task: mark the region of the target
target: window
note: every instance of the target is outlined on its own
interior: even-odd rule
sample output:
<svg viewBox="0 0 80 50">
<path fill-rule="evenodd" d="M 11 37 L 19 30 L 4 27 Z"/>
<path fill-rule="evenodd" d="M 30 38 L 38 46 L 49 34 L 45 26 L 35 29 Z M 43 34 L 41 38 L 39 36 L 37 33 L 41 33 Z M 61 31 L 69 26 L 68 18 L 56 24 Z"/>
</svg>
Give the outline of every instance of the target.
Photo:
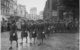
<svg viewBox="0 0 80 50">
<path fill-rule="evenodd" d="M 8 2 L 6 3 L 7 7 L 9 7 L 9 3 Z"/>
<path fill-rule="evenodd" d="M 8 4 L 9 9 L 10 8 L 10 4 Z"/>
<path fill-rule="evenodd" d="M 4 3 L 6 6 L 6 1 Z"/>
<path fill-rule="evenodd" d="M 3 10 L 3 14 L 5 14 L 5 7 Z"/>
<path fill-rule="evenodd" d="M 3 7 L 1 10 L 1 14 L 3 14 Z"/>
<path fill-rule="evenodd" d="M 6 8 L 6 12 L 7 14 L 7 10 Z"/>
</svg>

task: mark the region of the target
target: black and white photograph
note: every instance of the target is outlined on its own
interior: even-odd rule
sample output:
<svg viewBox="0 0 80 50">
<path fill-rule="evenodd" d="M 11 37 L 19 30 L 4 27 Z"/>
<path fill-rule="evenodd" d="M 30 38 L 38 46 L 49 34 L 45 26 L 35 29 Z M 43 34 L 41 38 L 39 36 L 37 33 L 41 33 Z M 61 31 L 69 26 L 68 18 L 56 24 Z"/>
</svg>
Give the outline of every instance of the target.
<svg viewBox="0 0 80 50">
<path fill-rule="evenodd" d="M 79 34 L 80 29 L 79 25 L 80 27 L 79 21 L 80 23 L 79 12 L 79 0 L 0 0 L 0 31 L 1 29 L 0 38 L 0 50 L 79 50 L 79 39 L 80 41 Z"/>
</svg>

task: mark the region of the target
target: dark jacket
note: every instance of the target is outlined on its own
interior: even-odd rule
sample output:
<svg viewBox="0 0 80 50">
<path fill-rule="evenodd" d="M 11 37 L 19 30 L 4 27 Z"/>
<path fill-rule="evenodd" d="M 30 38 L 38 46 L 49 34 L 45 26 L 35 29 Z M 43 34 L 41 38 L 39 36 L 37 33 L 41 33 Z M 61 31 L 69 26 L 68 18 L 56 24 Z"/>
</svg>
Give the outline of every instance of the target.
<svg viewBox="0 0 80 50">
<path fill-rule="evenodd" d="M 33 32 L 32 35 L 33 38 L 37 37 L 37 33 L 35 32 Z"/>
<path fill-rule="evenodd" d="M 12 31 L 16 31 L 17 29 L 17 28 L 16 24 L 11 24 L 10 29 Z"/>
<path fill-rule="evenodd" d="M 21 30 L 24 31 L 26 30 L 26 24 L 22 24 L 21 26 Z"/>
</svg>

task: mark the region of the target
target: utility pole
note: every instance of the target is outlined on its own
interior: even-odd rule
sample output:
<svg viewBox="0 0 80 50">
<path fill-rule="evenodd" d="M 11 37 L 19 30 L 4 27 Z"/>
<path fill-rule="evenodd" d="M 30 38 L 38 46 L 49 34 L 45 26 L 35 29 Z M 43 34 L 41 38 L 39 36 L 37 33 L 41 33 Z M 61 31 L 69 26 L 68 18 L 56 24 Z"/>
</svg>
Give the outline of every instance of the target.
<svg viewBox="0 0 80 50">
<path fill-rule="evenodd" d="M 47 22 L 50 22 L 50 20 L 52 16 L 52 0 L 48 0 L 49 9 L 48 10 L 48 17 Z"/>
<path fill-rule="evenodd" d="M 57 0 L 57 9 L 58 19 L 58 23 L 59 21 L 59 7 L 60 3 L 59 0 Z"/>
<path fill-rule="evenodd" d="M 49 15 L 51 19 L 52 16 L 52 0 L 50 0 L 50 12 Z"/>
</svg>

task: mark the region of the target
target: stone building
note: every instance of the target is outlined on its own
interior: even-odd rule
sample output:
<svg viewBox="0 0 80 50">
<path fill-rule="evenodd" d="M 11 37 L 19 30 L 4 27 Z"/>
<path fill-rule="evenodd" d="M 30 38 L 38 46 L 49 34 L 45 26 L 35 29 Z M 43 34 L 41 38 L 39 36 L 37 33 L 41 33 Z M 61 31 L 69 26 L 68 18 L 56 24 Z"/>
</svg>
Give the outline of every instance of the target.
<svg viewBox="0 0 80 50">
<path fill-rule="evenodd" d="M 58 15 L 57 12 L 57 0 L 47 0 L 46 3 L 43 13 L 43 19 L 45 20 L 49 20 L 54 18 L 56 14 L 56 17 Z"/>
<path fill-rule="evenodd" d="M 17 0 L 1 0 L 1 13 L 2 17 L 7 18 L 14 14 L 14 10 L 17 8 L 14 6 L 17 6 Z"/>
<path fill-rule="evenodd" d="M 32 14 L 36 15 L 37 13 L 37 9 L 38 8 L 34 7 L 30 9 L 30 14 Z"/>
<path fill-rule="evenodd" d="M 24 17 L 26 17 L 26 9 L 25 5 L 19 5 L 21 4 L 17 5 L 17 16 Z"/>
</svg>

